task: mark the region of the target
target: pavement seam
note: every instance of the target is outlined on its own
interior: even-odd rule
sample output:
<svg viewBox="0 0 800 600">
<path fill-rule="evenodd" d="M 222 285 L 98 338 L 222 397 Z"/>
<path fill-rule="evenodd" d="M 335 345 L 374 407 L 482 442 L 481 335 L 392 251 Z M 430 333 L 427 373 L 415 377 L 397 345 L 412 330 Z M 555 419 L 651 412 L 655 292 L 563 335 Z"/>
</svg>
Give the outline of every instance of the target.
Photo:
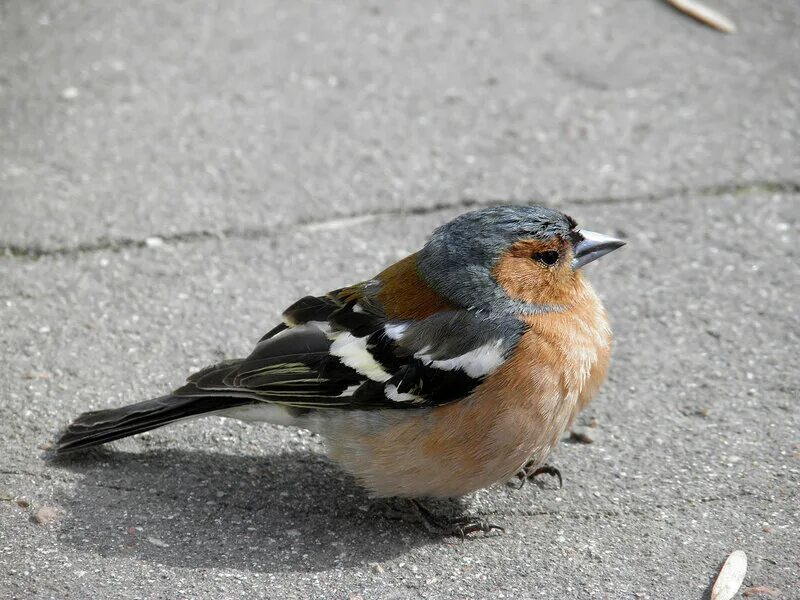
<svg viewBox="0 0 800 600">
<path fill-rule="evenodd" d="M 123 250 L 193 243 L 216 239 L 258 240 L 289 231 L 336 229 L 391 216 L 429 215 L 448 210 L 488 207 L 504 204 L 521 204 L 542 203 L 542 198 L 483 198 L 463 196 L 453 202 L 441 202 L 422 207 L 414 207 L 347 215 L 325 219 L 303 219 L 277 227 L 227 228 L 215 231 L 208 230 L 190 231 L 167 234 L 152 234 L 142 239 L 130 238 L 101 238 L 75 245 L 49 248 L 38 245 L 24 245 L 0 241 L 0 258 L 34 261 L 46 257 L 73 257 L 107 251 L 117 252 Z M 656 192 L 617 196 L 556 197 L 555 205 L 621 205 L 639 202 L 660 202 L 694 195 L 709 198 L 731 195 L 739 196 L 760 193 L 800 194 L 800 182 L 785 180 L 755 180 L 750 182 L 726 183 L 695 187 L 678 187 Z"/>
</svg>

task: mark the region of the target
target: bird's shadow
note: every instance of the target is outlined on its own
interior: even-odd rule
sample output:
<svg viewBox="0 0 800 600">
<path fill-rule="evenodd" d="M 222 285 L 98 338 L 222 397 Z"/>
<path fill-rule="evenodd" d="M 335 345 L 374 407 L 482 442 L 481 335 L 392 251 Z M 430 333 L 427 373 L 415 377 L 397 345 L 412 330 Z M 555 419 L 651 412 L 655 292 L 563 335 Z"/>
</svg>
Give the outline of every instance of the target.
<svg viewBox="0 0 800 600">
<path fill-rule="evenodd" d="M 353 480 L 320 455 L 294 451 L 262 456 L 230 455 L 184 450 L 156 450 L 141 454 L 103 450 L 57 459 L 53 465 L 82 475 L 75 489 L 60 501 L 67 512 L 59 539 L 81 551 L 91 551 L 107 557 L 131 556 L 141 560 L 180 567 L 245 569 L 264 572 L 315 571 L 380 562 L 405 553 L 414 547 L 442 541 L 442 537 L 430 534 L 416 524 L 388 519 L 386 502 L 371 500 Z M 465 509 L 459 500 L 436 505 L 437 512 L 457 514 Z"/>
</svg>

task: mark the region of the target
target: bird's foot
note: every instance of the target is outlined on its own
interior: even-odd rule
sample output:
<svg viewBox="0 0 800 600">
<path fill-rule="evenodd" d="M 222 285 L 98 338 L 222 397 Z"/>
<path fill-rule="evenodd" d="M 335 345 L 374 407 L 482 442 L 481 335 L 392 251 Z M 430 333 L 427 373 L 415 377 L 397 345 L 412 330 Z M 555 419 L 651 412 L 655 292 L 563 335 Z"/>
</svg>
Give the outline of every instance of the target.
<svg viewBox="0 0 800 600">
<path fill-rule="evenodd" d="M 443 534 L 458 537 L 464 540 L 469 534 L 478 532 L 487 533 L 496 530 L 504 534 L 507 532 L 504 527 L 491 523 L 485 520 L 469 516 L 464 516 L 448 521 L 441 525 L 440 532 Z"/>
<path fill-rule="evenodd" d="M 443 517 L 436 515 L 419 501 L 414 499 L 408 499 L 407 501 L 411 507 L 411 511 L 400 511 L 394 510 L 386 515 L 390 518 L 397 518 L 417 523 L 430 533 L 446 536 L 450 535 L 460 537 L 463 541 L 469 534 L 479 532 L 488 533 L 495 530 L 505 533 L 504 528 L 479 518 L 467 515 L 451 518 Z"/>
<path fill-rule="evenodd" d="M 429 532 L 457 536 L 463 539 L 471 533 L 479 532 L 488 533 L 495 529 L 505 534 L 505 528 L 488 522 L 482 519 L 466 515 L 448 519 L 443 518 L 434 514 L 420 502 L 416 500 L 409 500 L 420 516 L 420 521 Z"/>
<path fill-rule="evenodd" d="M 516 475 L 519 483 L 513 482 L 516 487 L 517 489 L 521 489 L 527 481 L 535 479 L 538 476 L 544 474 L 556 477 L 558 480 L 559 489 L 563 487 L 563 480 L 559 469 L 550 465 L 545 465 L 537 466 L 537 463 L 530 461 L 524 465 Z M 512 482 L 509 482 L 510 486 Z"/>
</svg>

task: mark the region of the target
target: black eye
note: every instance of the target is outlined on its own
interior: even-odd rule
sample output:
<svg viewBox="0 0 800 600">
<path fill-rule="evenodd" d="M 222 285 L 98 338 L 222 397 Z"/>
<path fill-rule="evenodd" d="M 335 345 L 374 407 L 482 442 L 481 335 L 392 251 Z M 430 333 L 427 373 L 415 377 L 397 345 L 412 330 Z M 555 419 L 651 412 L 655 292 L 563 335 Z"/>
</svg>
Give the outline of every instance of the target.
<svg viewBox="0 0 800 600">
<path fill-rule="evenodd" d="M 552 266 L 558 261 L 559 257 L 559 252 L 552 250 L 547 251 L 534 253 L 532 257 L 537 260 L 548 266 Z"/>
</svg>

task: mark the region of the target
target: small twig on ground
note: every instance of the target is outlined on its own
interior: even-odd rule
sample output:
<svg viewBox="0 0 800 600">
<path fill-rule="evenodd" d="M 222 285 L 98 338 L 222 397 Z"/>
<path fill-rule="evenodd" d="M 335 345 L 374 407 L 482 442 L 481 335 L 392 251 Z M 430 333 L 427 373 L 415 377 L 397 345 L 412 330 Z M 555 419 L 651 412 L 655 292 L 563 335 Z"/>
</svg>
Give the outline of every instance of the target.
<svg viewBox="0 0 800 600">
<path fill-rule="evenodd" d="M 710 600 L 731 600 L 737 593 L 744 579 L 747 569 L 747 558 L 745 553 L 740 550 L 735 550 L 725 561 L 711 590 Z"/>
<path fill-rule="evenodd" d="M 665 0 L 673 7 L 710 27 L 725 33 L 733 33 L 737 30 L 734 22 L 717 11 L 695 0 Z"/>
</svg>

